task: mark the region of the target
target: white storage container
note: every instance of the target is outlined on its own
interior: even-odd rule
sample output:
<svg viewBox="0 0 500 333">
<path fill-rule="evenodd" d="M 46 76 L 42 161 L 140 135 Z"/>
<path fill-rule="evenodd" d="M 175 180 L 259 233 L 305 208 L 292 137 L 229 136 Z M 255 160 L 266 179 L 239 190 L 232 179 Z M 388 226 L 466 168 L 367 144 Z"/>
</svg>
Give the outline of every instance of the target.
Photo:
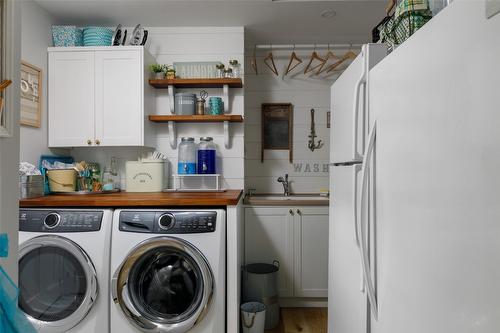
<svg viewBox="0 0 500 333">
<path fill-rule="evenodd" d="M 144 159 L 137 161 L 126 161 L 126 192 L 160 192 L 168 187 L 168 164 L 167 160 L 155 159 Z"/>
</svg>

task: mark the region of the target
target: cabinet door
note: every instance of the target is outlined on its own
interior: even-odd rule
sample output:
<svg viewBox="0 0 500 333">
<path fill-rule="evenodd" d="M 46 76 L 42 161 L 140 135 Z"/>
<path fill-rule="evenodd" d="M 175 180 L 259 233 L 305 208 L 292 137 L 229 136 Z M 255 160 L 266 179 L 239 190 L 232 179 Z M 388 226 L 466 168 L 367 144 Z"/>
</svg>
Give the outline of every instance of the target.
<svg viewBox="0 0 500 333">
<path fill-rule="evenodd" d="M 284 297 L 288 297 L 293 296 L 293 212 L 290 208 L 245 208 L 245 264 L 256 263 L 272 263 L 274 259 L 280 261 L 279 278 L 279 296 Z"/>
<path fill-rule="evenodd" d="M 95 86 L 96 102 L 96 135 L 95 139 L 98 145 L 111 146 L 137 146 L 143 144 L 143 103 L 142 99 L 144 82 L 141 50 L 113 50 L 109 51 L 95 51 L 95 70 L 96 82 Z"/>
<path fill-rule="evenodd" d="M 94 135 L 94 53 L 87 51 L 77 52 L 49 52 L 48 88 L 49 147 L 69 147 L 86 146 L 93 143 Z"/>
<path fill-rule="evenodd" d="M 295 254 L 294 273 L 294 297 L 328 297 L 328 250 L 329 232 L 328 225 L 329 221 L 328 212 L 328 207 L 297 207 L 294 222 L 294 250 Z"/>
</svg>

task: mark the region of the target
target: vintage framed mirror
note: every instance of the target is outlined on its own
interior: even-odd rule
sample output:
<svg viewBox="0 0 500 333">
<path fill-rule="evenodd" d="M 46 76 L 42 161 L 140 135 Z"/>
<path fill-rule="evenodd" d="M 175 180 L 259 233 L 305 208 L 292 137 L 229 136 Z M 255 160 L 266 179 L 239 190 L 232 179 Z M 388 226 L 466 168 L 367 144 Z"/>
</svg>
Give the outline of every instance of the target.
<svg viewBox="0 0 500 333">
<path fill-rule="evenodd" d="M 264 150 L 289 150 L 289 162 L 292 163 L 293 159 L 293 105 L 290 103 L 264 103 L 262 106 L 261 125 L 262 123 L 261 134 L 261 163 L 264 159 Z"/>
</svg>

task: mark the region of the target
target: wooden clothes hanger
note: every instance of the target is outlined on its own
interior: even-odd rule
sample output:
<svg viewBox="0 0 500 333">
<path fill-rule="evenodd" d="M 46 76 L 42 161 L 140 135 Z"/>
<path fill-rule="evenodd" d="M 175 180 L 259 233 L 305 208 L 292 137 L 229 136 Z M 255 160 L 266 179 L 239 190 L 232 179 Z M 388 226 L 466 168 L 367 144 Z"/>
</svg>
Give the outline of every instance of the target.
<svg viewBox="0 0 500 333">
<path fill-rule="evenodd" d="M 327 73 L 333 72 L 332 71 L 346 61 L 350 59 L 354 60 L 357 56 L 358 55 L 350 50 L 345 54 L 336 62 L 329 67 L 328 66 Z"/>
<path fill-rule="evenodd" d="M 277 76 L 279 76 L 279 74 L 274 61 L 274 57 L 272 51 L 272 47 L 271 50 L 267 56 L 264 60 L 265 65 Z"/>
<path fill-rule="evenodd" d="M 5 80 L 0 83 L 0 92 L 6 89 L 12 82 L 11 80 Z"/>
<path fill-rule="evenodd" d="M 256 48 L 254 44 L 254 46 L 253 55 L 251 59 L 251 66 L 253 69 L 256 75 L 258 75 L 257 63 L 256 54 Z"/>
<path fill-rule="evenodd" d="M 287 75 L 289 73 L 303 62 L 302 59 L 298 58 L 295 52 L 295 47 L 294 45 L 294 49 L 291 55 L 290 54 L 290 59 L 288 65 L 286 69 L 285 75 Z M 292 64 L 295 60 L 296 62 L 292 67 Z"/>
<path fill-rule="evenodd" d="M 316 73 L 317 76 L 328 69 L 328 67 L 325 67 L 329 59 L 340 59 L 338 56 L 333 53 L 330 49 L 330 45 L 328 43 L 328 51 L 325 57 L 325 61 L 319 68 Z"/>
<path fill-rule="evenodd" d="M 324 65 L 326 63 L 326 59 L 321 58 L 314 49 L 313 54 L 312 52 L 310 60 L 304 71 L 304 74 L 308 74 L 307 73 L 315 70 L 319 67 Z M 311 66 L 314 60 L 317 60 L 321 63 L 314 65 L 316 66 Z"/>
</svg>

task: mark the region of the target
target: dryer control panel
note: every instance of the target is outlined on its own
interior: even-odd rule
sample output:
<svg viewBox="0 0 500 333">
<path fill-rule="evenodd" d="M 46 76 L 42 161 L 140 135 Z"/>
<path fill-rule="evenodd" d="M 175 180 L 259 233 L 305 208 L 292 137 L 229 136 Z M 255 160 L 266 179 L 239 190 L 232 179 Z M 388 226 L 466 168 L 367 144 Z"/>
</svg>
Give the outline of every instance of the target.
<svg viewBox="0 0 500 333">
<path fill-rule="evenodd" d="M 19 215 L 19 231 L 48 233 L 52 232 L 56 233 L 75 232 L 81 232 L 100 231 L 103 215 L 103 211 L 84 211 L 62 210 L 20 210 Z"/>
<path fill-rule="evenodd" d="M 127 232 L 144 233 L 173 234 L 204 233 L 214 232 L 216 228 L 217 213 L 213 211 L 191 211 L 187 212 L 179 211 L 121 211 L 119 221 L 119 230 Z"/>
</svg>

